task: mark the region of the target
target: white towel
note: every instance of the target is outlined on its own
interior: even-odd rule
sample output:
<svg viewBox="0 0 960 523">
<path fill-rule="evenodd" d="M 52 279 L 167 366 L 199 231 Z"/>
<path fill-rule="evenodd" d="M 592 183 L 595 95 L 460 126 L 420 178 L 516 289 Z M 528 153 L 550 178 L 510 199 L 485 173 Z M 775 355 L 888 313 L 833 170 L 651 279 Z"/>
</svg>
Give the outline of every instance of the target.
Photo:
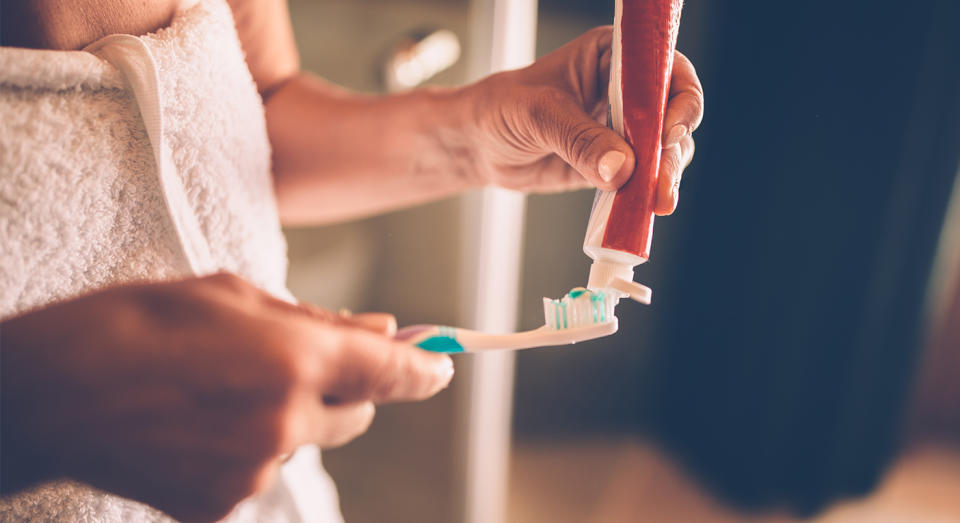
<svg viewBox="0 0 960 523">
<path fill-rule="evenodd" d="M 162 140 L 143 122 L 150 111 L 123 71 L 112 64 L 108 53 L 0 48 L 0 319 L 119 282 L 168 279 L 221 269 L 234 272 L 281 298 L 292 299 L 286 287 L 286 247 L 279 225 L 270 172 L 270 155 L 262 104 L 244 60 L 229 8 L 223 0 L 206 0 L 177 14 L 169 28 L 139 38 L 133 47 L 141 46 L 155 75 Z M 146 506 L 67 481 L 45 484 L 0 500 L 0 521 L 67 521 L 90 522 L 163 521 L 169 518 Z M 316 449 L 304 449 L 293 456 L 274 489 L 241 504 L 229 519 L 239 521 L 340 521 L 335 491 L 320 465 Z M 161 140 L 169 154 L 169 169 L 158 171 L 154 149 Z M 202 261 L 184 263 L 185 253 L 200 250 Z"/>
<path fill-rule="evenodd" d="M 3 248 L 0 270 L 0 318 L 116 282 L 143 279 L 160 280 L 186 275 L 180 265 L 179 240 L 172 227 L 159 186 L 150 142 L 134 98 L 117 68 L 90 53 L 0 48 L 0 244 Z M 270 176 L 270 155 L 261 101 L 244 62 L 228 6 L 217 0 L 200 4 L 178 15 L 169 28 L 140 38 L 152 52 L 158 68 L 166 138 L 188 199 L 218 267 L 241 275 L 275 294 L 287 297 L 285 243 L 280 232 Z"/>
</svg>

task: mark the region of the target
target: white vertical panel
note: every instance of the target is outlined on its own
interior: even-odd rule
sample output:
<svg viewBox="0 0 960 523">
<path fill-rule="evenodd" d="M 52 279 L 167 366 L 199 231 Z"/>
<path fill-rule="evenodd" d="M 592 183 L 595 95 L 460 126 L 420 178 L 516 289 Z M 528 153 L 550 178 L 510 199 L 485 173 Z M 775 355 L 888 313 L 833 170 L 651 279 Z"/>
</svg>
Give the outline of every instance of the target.
<svg viewBox="0 0 960 523">
<path fill-rule="evenodd" d="M 510 332 L 516 329 L 519 275 L 525 202 L 522 194 L 495 188 L 488 188 L 465 197 L 463 211 L 463 300 L 464 324 L 485 331 Z M 502 523 L 505 519 L 513 393 L 514 353 L 504 352 L 470 356 L 463 396 L 459 404 L 465 415 L 463 419 L 465 483 L 463 520 L 467 523 Z M 537 0 L 471 0 L 470 76 L 473 80 L 500 70 L 522 67 L 534 60 Z"/>
</svg>

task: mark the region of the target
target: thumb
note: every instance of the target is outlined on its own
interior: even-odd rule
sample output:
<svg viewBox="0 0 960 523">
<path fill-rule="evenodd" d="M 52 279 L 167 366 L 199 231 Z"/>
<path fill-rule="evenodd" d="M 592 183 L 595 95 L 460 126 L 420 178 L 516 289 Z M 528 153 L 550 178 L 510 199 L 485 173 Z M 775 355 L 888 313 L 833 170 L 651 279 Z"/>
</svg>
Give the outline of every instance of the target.
<svg viewBox="0 0 960 523">
<path fill-rule="evenodd" d="M 425 399 L 437 393 L 448 385 L 454 373 L 453 363 L 449 356 L 424 350 L 402 342 L 398 342 L 359 328 L 338 329 L 338 336 L 342 350 L 336 352 L 336 361 L 326 361 L 337 370 L 330 377 L 323 393 L 325 397 L 334 398 L 342 403 L 360 400 L 372 400 L 377 403 L 418 400 Z"/>
<path fill-rule="evenodd" d="M 560 104 L 554 100 L 550 107 L 540 112 L 540 145 L 559 156 L 576 170 L 590 183 L 604 190 L 615 190 L 625 183 L 633 172 L 635 159 L 631 147 L 617 133 L 593 119 L 570 99 Z"/>
</svg>

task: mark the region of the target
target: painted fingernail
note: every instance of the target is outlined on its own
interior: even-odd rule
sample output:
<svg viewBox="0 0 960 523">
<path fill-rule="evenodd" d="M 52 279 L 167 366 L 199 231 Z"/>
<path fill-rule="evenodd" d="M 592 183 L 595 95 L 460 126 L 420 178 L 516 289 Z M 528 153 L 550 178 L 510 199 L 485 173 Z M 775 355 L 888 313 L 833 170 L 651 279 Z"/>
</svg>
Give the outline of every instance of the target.
<svg viewBox="0 0 960 523">
<path fill-rule="evenodd" d="M 688 130 L 686 126 L 682 124 L 677 124 L 670 129 L 664 142 L 664 148 L 673 146 L 679 144 L 680 140 L 687 134 Z"/>
<path fill-rule="evenodd" d="M 598 172 L 601 178 L 607 182 L 611 181 L 616 175 L 624 164 L 626 157 L 622 152 L 616 151 L 609 151 L 602 156 L 599 162 L 598 168 Z"/>
</svg>

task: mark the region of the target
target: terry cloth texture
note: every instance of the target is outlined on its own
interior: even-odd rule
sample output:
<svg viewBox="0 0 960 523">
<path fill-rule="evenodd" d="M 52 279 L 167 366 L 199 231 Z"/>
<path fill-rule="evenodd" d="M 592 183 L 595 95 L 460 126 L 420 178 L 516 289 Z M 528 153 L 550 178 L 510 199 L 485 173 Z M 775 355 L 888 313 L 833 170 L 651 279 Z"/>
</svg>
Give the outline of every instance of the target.
<svg viewBox="0 0 960 523">
<path fill-rule="evenodd" d="M 169 27 L 139 38 L 156 78 L 163 137 L 176 187 L 184 199 L 171 199 L 162 182 L 144 118 L 147 112 L 131 87 L 131 79 L 107 59 L 88 52 L 0 48 L 0 319 L 117 283 L 168 280 L 192 275 L 197 271 L 184 263 L 183 235 L 175 216 L 188 216 L 209 255 L 202 272 L 225 270 L 238 274 L 280 298 L 293 299 L 286 287 L 286 245 L 280 229 L 270 172 L 270 151 L 261 99 L 244 60 L 230 10 L 224 0 L 205 0 L 177 14 Z M 144 505 L 68 481 L 58 481 L 0 499 L 0 521 L 62 521 L 95 522 L 168 521 L 167 516 Z M 335 491 L 315 449 L 302 449 L 286 464 L 274 489 L 242 503 L 227 519 L 234 521 L 340 521 Z"/>
</svg>

